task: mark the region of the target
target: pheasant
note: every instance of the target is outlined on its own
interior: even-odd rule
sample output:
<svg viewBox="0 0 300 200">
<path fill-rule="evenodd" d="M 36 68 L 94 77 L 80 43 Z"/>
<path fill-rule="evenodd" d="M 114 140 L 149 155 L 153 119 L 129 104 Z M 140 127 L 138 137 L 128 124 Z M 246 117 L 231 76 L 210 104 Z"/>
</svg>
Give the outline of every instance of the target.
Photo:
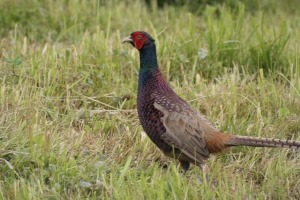
<svg viewBox="0 0 300 200">
<path fill-rule="evenodd" d="M 136 31 L 121 41 L 129 43 L 139 50 L 140 60 L 140 64 L 138 85 L 137 106 L 139 119 L 144 130 L 149 137 L 166 156 L 179 160 L 181 166 L 185 172 L 189 169 L 191 163 L 200 167 L 207 174 L 205 164 L 210 154 L 215 154 L 221 152 L 230 147 L 237 146 L 270 147 L 278 147 L 294 149 L 300 149 L 300 141 L 287 140 L 230 135 L 221 132 L 212 125 L 204 116 L 197 112 L 185 101 L 174 92 L 164 78 L 158 67 L 156 51 L 155 41 L 148 33 L 141 31 Z"/>
</svg>

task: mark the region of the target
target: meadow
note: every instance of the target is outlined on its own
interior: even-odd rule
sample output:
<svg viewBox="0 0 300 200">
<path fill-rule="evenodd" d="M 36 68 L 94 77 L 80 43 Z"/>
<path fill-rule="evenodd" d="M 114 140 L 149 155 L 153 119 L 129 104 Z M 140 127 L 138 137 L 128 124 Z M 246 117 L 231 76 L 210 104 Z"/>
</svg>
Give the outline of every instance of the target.
<svg viewBox="0 0 300 200">
<path fill-rule="evenodd" d="M 189 199 L 300 199 L 300 150 L 241 147 L 234 148 L 222 154 L 211 156 L 207 164 L 210 178 L 208 183 L 202 182 L 202 171 L 194 165 L 187 174 L 183 174 L 177 162 L 164 156 L 147 137 L 139 123 L 136 110 L 137 79 L 139 67 L 139 52 L 129 45 L 121 43 L 122 38 L 137 30 L 147 31 L 155 38 L 160 66 L 163 73 L 177 93 L 197 110 L 202 113 L 222 131 L 233 134 L 300 140 L 300 21 L 299 4 L 297 0 L 285 1 L 228 1 L 209 5 L 201 4 L 201 10 L 196 11 L 188 5 L 157 7 L 155 3 L 147 6 L 143 1 L 133 0 L 96 1 L 2 0 L 0 4 L 0 148 L 0 199 Z"/>
</svg>

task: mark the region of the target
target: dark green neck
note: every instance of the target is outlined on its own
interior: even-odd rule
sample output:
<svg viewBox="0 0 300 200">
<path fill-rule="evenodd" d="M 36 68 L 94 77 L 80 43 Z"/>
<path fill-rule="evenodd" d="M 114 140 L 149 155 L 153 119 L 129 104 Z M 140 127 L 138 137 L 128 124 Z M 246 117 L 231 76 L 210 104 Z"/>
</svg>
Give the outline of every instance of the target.
<svg viewBox="0 0 300 200">
<path fill-rule="evenodd" d="M 153 76 L 158 69 L 157 57 L 156 52 L 156 48 L 154 43 L 146 45 L 141 49 L 139 50 L 140 52 L 140 62 L 139 81 L 139 89 L 145 85 L 148 81 L 149 79 L 153 78 Z"/>
<path fill-rule="evenodd" d="M 140 51 L 140 67 L 141 71 L 143 69 L 153 70 L 158 68 L 157 57 L 156 52 L 156 48 L 154 43 L 150 43 L 152 44 L 145 45 L 142 49 L 138 50 Z"/>
</svg>

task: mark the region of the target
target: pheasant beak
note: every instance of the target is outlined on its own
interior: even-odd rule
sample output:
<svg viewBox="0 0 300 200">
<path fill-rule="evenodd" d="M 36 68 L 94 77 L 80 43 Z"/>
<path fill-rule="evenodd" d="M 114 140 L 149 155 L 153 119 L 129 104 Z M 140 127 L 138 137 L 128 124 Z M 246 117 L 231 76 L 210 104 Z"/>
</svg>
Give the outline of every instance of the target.
<svg viewBox="0 0 300 200">
<path fill-rule="evenodd" d="M 127 36 L 129 37 L 125 37 L 122 41 L 122 43 L 128 42 L 129 43 L 133 44 L 133 40 L 132 40 L 131 36 Z"/>
</svg>

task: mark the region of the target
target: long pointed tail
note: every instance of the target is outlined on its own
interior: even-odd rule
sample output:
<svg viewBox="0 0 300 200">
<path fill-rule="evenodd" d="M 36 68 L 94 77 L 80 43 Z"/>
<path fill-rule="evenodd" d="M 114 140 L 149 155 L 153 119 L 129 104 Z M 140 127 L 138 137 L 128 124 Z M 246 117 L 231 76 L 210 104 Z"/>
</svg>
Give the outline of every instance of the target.
<svg viewBox="0 0 300 200">
<path fill-rule="evenodd" d="M 267 138 L 252 137 L 244 136 L 233 136 L 229 138 L 225 143 L 226 146 L 244 146 L 263 147 L 276 147 L 283 148 L 300 149 L 300 141 L 286 140 L 277 139 Z"/>
</svg>

